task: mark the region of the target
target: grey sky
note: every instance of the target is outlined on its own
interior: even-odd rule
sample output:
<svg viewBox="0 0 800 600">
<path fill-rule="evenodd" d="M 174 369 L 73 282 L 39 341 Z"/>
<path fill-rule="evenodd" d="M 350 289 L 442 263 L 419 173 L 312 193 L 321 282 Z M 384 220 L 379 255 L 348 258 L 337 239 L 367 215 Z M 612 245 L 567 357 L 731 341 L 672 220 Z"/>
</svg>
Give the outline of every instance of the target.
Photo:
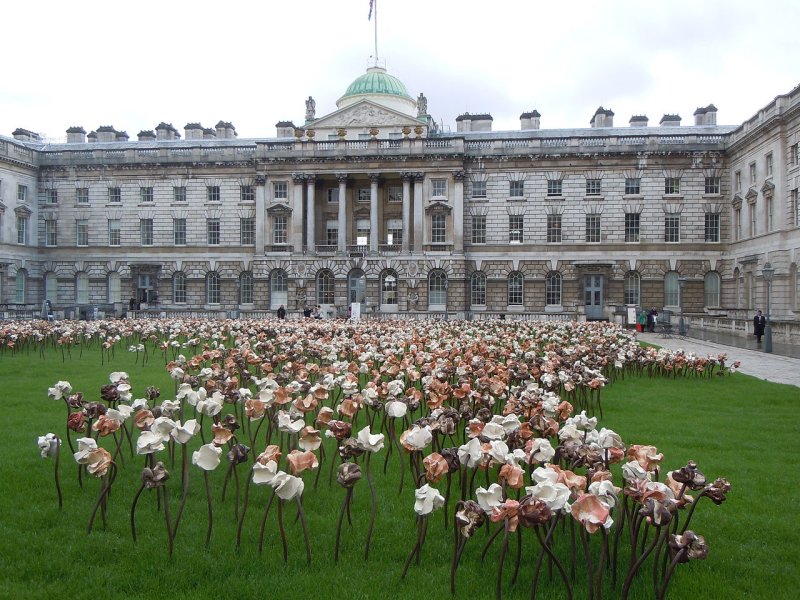
<svg viewBox="0 0 800 600">
<path fill-rule="evenodd" d="M 521 0 L 378 0 L 379 56 L 386 60 L 389 72 L 403 81 L 414 98 L 423 90 L 432 116 L 455 130 L 454 117 L 464 112 L 491 112 L 495 130 L 519 128 L 519 113 L 536 107 L 542 114 L 542 128 L 585 127 L 598 105 L 615 110 L 615 125 L 626 125 L 632 114 L 647 114 L 654 125 L 664 113 L 679 113 L 689 125 L 695 107 L 716 104 L 719 124 L 739 124 L 775 97 L 800 84 L 800 1 L 682 0 L 658 1 L 608 0 L 604 2 Z M 109 124 L 132 135 L 166 120 L 180 129 L 189 121 L 212 127 L 219 119 L 234 122 L 240 137 L 273 137 L 277 120 L 303 121 L 305 97 L 315 96 L 318 116 L 331 112 L 347 85 L 364 71 L 373 49 L 373 26 L 367 19 L 369 0 L 307 0 L 292 2 L 145 0 L 130 4 L 77 0 L 70 2 L 44 0 L 37 2 L 15 2 L 4 8 L 2 35 L 5 53 L 0 81 L 0 134 L 7 135 L 20 126 L 58 140 L 69 126 L 82 125 L 87 131 Z"/>
</svg>

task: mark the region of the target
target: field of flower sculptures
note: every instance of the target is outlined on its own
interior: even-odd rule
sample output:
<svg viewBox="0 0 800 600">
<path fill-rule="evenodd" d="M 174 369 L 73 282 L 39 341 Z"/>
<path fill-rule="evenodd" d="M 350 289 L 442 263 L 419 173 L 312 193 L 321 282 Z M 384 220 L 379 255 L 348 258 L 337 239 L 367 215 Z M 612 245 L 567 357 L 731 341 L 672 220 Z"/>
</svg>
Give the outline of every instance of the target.
<svg viewBox="0 0 800 600">
<path fill-rule="evenodd" d="M 12 413 L 26 445 L 22 476 L 5 460 L 3 486 L 14 488 L 18 506 L 4 512 L 3 538 L 34 562 L 62 561 L 50 555 L 72 556 L 39 584 L 33 571 L 8 577 L 33 596 L 50 588 L 71 596 L 146 595 L 148 591 L 208 594 L 222 586 L 231 594 L 271 589 L 288 599 L 318 593 L 337 598 L 408 597 L 603 598 L 719 597 L 719 586 L 750 559 L 747 547 L 736 548 L 746 514 L 761 508 L 735 506 L 741 482 L 727 472 L 716 472 L 726 415 L 706 414 L 718 394 L 733 407 L 736 386 L 744 395 L 782 389 L 737 374 L 725 355 L 701 357 L 640 346 L 631 332 L 604 323 L 266 321 L 108 321 L 62 324 L 28 323 L 6 325 L 0 332 L 6 387 L 33 390 Z M 789 410 L 792 392 L 788 391 L 775 410 Z M 771 386 L 747 393 L 745 385 Z"/>
</svg>

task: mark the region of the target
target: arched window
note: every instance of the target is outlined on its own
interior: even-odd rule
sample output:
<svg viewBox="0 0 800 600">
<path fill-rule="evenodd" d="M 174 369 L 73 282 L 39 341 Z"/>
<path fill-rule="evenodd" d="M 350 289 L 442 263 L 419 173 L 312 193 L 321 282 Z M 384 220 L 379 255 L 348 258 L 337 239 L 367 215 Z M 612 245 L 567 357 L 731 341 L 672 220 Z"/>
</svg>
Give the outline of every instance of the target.
<svg viewBox="0 0 800 600">
<path fill-rule="evenodd" d="M 357 268 L 350 271 L 348 275 L 348 305 L 351 304 L 356 303 L 360 304 L 366 302 L 366 276 L 362 269 Z"/>
<path fill-rule="evenodd" d="M 476 271 L 471 275 L 470 282 L 470 302 L 471 306 L 486 306 L 486 274 L 480 271 Z"/>
<path fill-rule="evenodd" d="M 172 282 L 173 286 L 173 303 L 179 304 L 183 304 L 187 302 L 187 292 L 186 277 L 185 273 L 180 271 L 173 274 Z"/>
<path fill-rule="evenodd" d="M 398 302 L 397 292 L 398 288 L 398 277 L 396 271 L 390 269 L 386 269 L 381 273 L 380 280 L 380 301 L 381 305 L 396 306 Z"/>
<path fill-rule="evenodd" d="M 333 305 L 335 301 L 334 274 L 328 269 L 319 270 L 317 277 L 317 304 L 322 305 Z"/>
<path fill-rule="evenodd" d="M 430 273 L 428 281 L 428 304 L 430 310 L 446 310 L 447 300 L 447 292 L 448 284 L 446 274 L 441 270 L 436 269 Z"/>
<path fill-rule="evenodd" d="M 714 271 L 710 271 L 705 275 L 704 282 L 704 298 L 706 307 L 713 307 L 715 308 L 720 306 L 720 274 Z"/>
<path fill-rule="evenodd" d="M 121 302 L 121 278 L 119 272 L 109 272 L 107 280 L 107 301 L 112 304 Z"/>
<path fill-rule="evenodd" d="M 27 300 L 27 275 L 24 269 L 21 269 L 17 271 L 15 282 L 15 302 L 19 304 L 25 304 Z"/>
<path fill-rule="evenodd" d="M 630 305 L 640 305 L 640 276 L 638 272 L 634 271 L 630 271 L 625 274 L 624 283 L 624 303 Z"/>
<path fill-rule="evenodd" d="M 239 280 L 239 304 L 253 304 L 253 274 L 249 271 L 244 271 L 240 273 Z"/>
<path fill-rule="evenodd" d="M 53 272 L 48 272 L 45 276 L 45 299 L 51 302 L 53 305 L 57 303 L 58 299 L 58 281 L 57 274 Z"/>
<path fill-rule="evenodd" d="M 508 279 L 507 302 L 508 306 L 523 306 L 523 296 L 524 278 L 522 273 L 516 271 L 509 274 Z"/>
<path fill-rule="evenodd" d="M 218 273 L 211 271 L 206 276 L 206 304 L 220 304 L 220 277 Z"/>
<path fill-rule="evenodd" d="M 87 272 L 80 272 L 76 274 L 75 284 L 76 286 L 75 300 L 77 304 L 82 305 L 89 303 L 89 278 Z"/>
<path fill-rule="evenodd" d="M 562 304 L 562 278 L 560 273 L 556 272 L 551 272 L 547 274 L 545 281 L 546 305 L 551 306 L 557 306 Z"/>
<path fill-rule="evenodd" d="M 679 277 L 677 271 L 670 271 L 665 274 L 664 281 L 664 306 L 678 307 L 680 303 L 680 298 Z"/>
<path fill-rule="evenodd" d="M 281 306 L 288 307 L 288 277 L 285 271 L 281 269 L 275 269 L 270 274 L 270 308 L 275 311 Z"/>
</svg>

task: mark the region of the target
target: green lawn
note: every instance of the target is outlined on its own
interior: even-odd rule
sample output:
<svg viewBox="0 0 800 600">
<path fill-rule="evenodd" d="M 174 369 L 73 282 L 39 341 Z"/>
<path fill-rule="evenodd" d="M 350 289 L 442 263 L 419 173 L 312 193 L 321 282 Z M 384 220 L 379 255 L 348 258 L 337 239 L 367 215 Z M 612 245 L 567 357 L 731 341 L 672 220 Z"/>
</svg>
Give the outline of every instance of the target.
<svg viewBox="0 0 800 600">
<path fill-rule="evenodd" d="M 306 567 L 301 529 L 292 507 L 286 513 L 289 565 L 283 563 L 274 507 L 269 516 L 264 552 L 259 556 L 257 545 L 259 520 L 270 489 L 252 487 L 241 548 L 236 550 L 232 495 L 222 504 L 219 497 L 225 464 L 212 473 L 214 496 L 214 531 L 210 549 L 205 551 L 206 505 L 201 471 L 192 466 L 190 500 L 177 537 L 174 557 L 168 558 L 163 515 L 156 510 L 155 492 L 143 495 L 137 514 L 139 542 L 131 543 L 128 509 L 138 486 L 142 458 L 127 455 L 111 497 L 108 527 L 86 535 L 86 525 L 100 482 L 91 478 L 78 488 L 75 465 L 65 443 L 62 468 L 64 509 L 57 510 L 52 461 L 40 459 L 35 438 L 49 431 L 64 435 L 64 404 L 47 398 L 47 388 L 62 378 L 94 400 L 112 369 L 129 371 L 136 398 L 147 385 L 158 385 L 167 399 L 175 388 L 157 358 L 145 366 L 134 364 L 135 355 L 118 350 L 110 365 L 101 366 L 99 350 L 86 350 L 62 362 L 60 353 L 3 355 L 0 359 L 4 429 L 0 467 L 0 598 L 215 598 L 219 597 L 340 598 L 448 598 L 452 531 L 444 532 L 442 510 L 433 515 L 420 566 L 412 566 L 405 581 L 399 577 L 416 535 L 412 488 L 407 484 L 398 496 L 398 457 L 393 455 L 389 475 L 382 476 L 383 451 L 372 463 L 378 485 L 379 510 L 369 562 L 362 557 L 370 500 L 365 480 L 356 487 L 353 510 L 354 527 L 343 531 L 339 564 L 332 561 L 336 520 L 345 491 L 335 483 L 329 489 L 327 461 L 316 493 L 313 489 L 314 472 L 305 474 L 304 504 L 313 545 L 313 564 Z M 671 584 L 669 598 L 796 598 L 800 587 L 798 537 L 793 510 L 798 502 L 798 388 L 766 383 L 738 373 L 732 376 L 697 379 L 629 377 L 609 385 L 602 393 L 605 425 L 621 434 L 626 443 L 654 444 L 665 454 L 664 467 L 677 469 L 693 458 L 710 480 L 723 475 L 734 485 L 727 502 L 718 507 L 704 500 L 691 526 L 706 538 L 710 548 L 708 559 L 680 566 Z M 497 544 L 490 550 L 485 565 L 479 559 L 485 536 L 481 531 L 467 546 L 457 578 L 457 598 L 494 598 Z M 503 598 L 529 598 L 533 551 L 524 554 L 519 582 L 510 586 L 512 556 L 509 560 Z M 538 598 L 566 598 L 558 580 L 549 581 L 545 570 Z M 652 598 L 648 568 L 634 587 L 631 598 Z M 180 497 L 177 464 L 170 486 L 171 508 L 176 508 Z M 585 587 L 579 575 L 575 598 L 584 598 Z M 606 586 L 605 598 L 618 598 L 619 592 Z"/>
</svg>

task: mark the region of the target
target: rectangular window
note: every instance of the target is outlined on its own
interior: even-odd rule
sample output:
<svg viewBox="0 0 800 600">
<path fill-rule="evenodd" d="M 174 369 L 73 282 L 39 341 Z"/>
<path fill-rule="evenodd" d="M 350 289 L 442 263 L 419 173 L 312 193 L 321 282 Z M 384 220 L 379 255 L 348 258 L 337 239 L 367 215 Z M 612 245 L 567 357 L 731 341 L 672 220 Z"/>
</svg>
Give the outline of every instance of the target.
<svg viewBox="0 0 800 600">
<path fill-rule="evenodd" d="M 757 176 L 757 167 L 755 162 L 751 162 L 749 166 L 749 175 L 750 177 L 749 182 L 751 186 L 755 184 Z"/>
<path fill-rule="evenodd" d="M 665 217 L 665 230 L 664 241 L 668 243 L 675 243 L 680 242 L 680 214 L 667 214 Z"/>
<path fill-rule="evenodd" d="M 187 239 L 187 223 L 185 218 L 173 218 L 173 242 L 175 246 L 182 246 L 186 245 Z"/>
<path fill-rule="evenodd" d="M 524 181 L 509 181 L 509 197 L 524 197 Z"/>
<path fill-rule="evenodd" d="M 255 245 L 255 217 L 244 217 L 240 219 L 240 244 L 243 246 L 250 246 Z"/>
<path fill-rule="evenodd" d="M 705 177 L 705 182 L 704 193 L 711 195 L 719 195 L 721 191 L 720 177 Z"/>
<path fill-rule="evenodd" d="M 402 203 L 402 186 L 393 185 L 388 187 L 387 192 L 387 198 L 389 203 Z"/>
<path fill-rule="evenodd" d="M 27 225 L 28 221 L 27 217 L 21 217 L 17 216 L 17 245 L 27 245 Z"/>
<path fill-rule="evenodd" d="M 330 204 L 338 203 L 339 199 L 339 191 L 338 187 L 336 188 L 329 188 L 327 191 L 327 202 Z"/>
<path fill-rule="evenodd" d="M 487 186 L 486 185 L 486 181 L 472 181 L 471 184 L 472 188 L 471 193 L 471 198 L 485 198 Z"/>
<path fill-rule="evenodd" d="M 386 244 L 399 245 L 402 241 L 402 218 L 393 218 L 387 220 L 386 224 L 387 230 Z"/>
<path fill-rule="evenodd" d="M 472 215 L 472 223 L 471 242 L 474 244 L 486 244 L 486 215 Z"/>
<path fill-rule="evenodd" d="M 370 235 L 370 219 L 356 219 L 356 243 L 361 246 L 365 246 L 369 243 Z"/>
<path fill-rule="evenodd" d="M 765 197 L 766 211 L 766 222 L 767 232 L 773 231 L 774 227 L 774 202 L 772 196 Z"/>
<path fill-rule="evenodd" d="M 154 200 L 154 187 L 140 187 L 140 202 L 147 203 L 152 203 Z"/>
<path fill-rule="evenodd" d="M 509 243 L 523 243 L 524 239 L 524 215 L 509 215 Z"/>
<path fill-rule="evenodd" d="M 253 293 L 254 289 L 253 282 L 253 278 L 251 273 L 242 273 L 240 277 L 240 295 L 239 302 L 242 304 L 253 304 Z"/>
<path fill-rule="evenodd" d="M 357 191 L 357 201 L 365 203 L 370 202 L 371 194 L 370 188 L 359 188 Z"/>
<path fill-rule="evenodd" d="M 705 242 L 714 243 L 720 242 L 720 213 L 705 213 L 704 230 L 704 236 Z"/>
<path fill-rule="evenodd" d="M 254 186 L 249 185 L 244 185 L 240 187 L 240 202 L 255 202 L 255 197 L 256 195 Z"/>
<path fill-rule="evenodd" d="M 273 222 L 273 243 L 277 245 L 287 244 L 287 239 L 288 221 L 286 215 L 275 215 Z"/>
<path fill-rule="evenodd" d="M 562 215 L 558 214 L 547 214 L 547 243 L 561 243 L 562 239 Z"/>
<path fill-rule="evenodd" d="M 680 194 L 680 178 L 674 177 L 666 177 L 664 184 L 664 195 L 675 195 Z"/>
<path fill-rule="evenodd" d="M 88 219 L 80 219 L 76 221 L 76 245 L 80 247 L 88 246 Z"/>
<path fill-rule="evenodd" d="M 208 218 L 207 221 L 207 245 L 219 245 L 221 236 L 220 224 L 220 220 L 217 218 Z"/>
<path fill-rule="evenodd" d="M 601 179 L 586 179 L 586 196 L 595 196 L 601 194 Z"/>
<path fill-rule="evenodd" d="M 790 147 L 789 156 L 790 165 L 797 166 L 800 162 L 800 144 L 795 144 Z"/>
<path fill-rule="evenodd" d="M 121 203 L 121 188 L 117 187 L 108 187 L 108 203 Z"/>
<path fill-rule="evenodd" d="M 625 183 L 625 195 L 640 195 L 641 191 L 641 178 L 626 178 Z"/>
<path fill-rule="evenodd" d="M 562 196 L 563 181 L 559 179 L 560 180 L 548 180 L 547 185 L 547 196 Z"/>
<path fill-rule="evenodd" d="M 444 179 L 431 179 L 431 193 L 432 197 L 442 198 L 447 196 L 447 181 Z"/>
<path fill-rule="evenodd" d="M 89 202 L 89 188 L 76 188 L 76 202 L 84 204 Z"/>
<path fill-rule="evenodd" d="M 57 204 L 58 200 L 58 190 L 54 189 L 48 189 L 44 192 L 46 193 L 45 198 L 46 203 L 51 204 Z"/>
<path fill-rule="evenodd" d="M 600 228 L 601 224 L 600 219 L 601 215 L 597 214 L 590 214 L 585 216 L 585 241 L 588 243 L 599 243 L 601 233 Z"/>
<path fill-rule="evenodd" d="M 796 227 L 800 227 L 800 199 L 798 195 L 798 190 L 797 188 L 790 191 L 790 199 L 791 209 L 794 215 L 794 224 Z M 800 282 L 797 284 L 800 285 Z"/>
<path fill-rule="evenodd" d="M 45 245 L 49 247 L 53 247 L 57 246 L 57 220 L 45 220 Z"/>
<path fill-rule="evenodd" d="M 152 246 L 154 241 L 153 219 L 140 219 L 140 242 L 142 246 Z"/>
<path fill-rule="evenodd" d="M 28 188 L 26 185 L 18 184 L 17 187 L 17 200 L 19 203 L 23 203 L 27 202 L 28 194 Z"/>
<path fill-rule="evenodd" d="M 220 186 L 207 186 L 207 202 L 220 202 L 221 198 L 220 193 Z"/>
<path fill-rule="evenodd" d="M 431 243 L 436 244 L 443 244 L 447 242 L 446 221 L 446 215 L 442 214 L 433 214 L 431 218 Z"/>
<path fill-rule="evenodd" d="M 755 237 L 757 230 L 757 219 L 756 206 L 754 203 L 749 205 L 750 227 L 750 237 Z"/>
<path fill-rule="evenodd" d="M 119 219 L 108 219 L 108 246 L 120 246 L 121 240 L 121 224 Z"/>
<path fill-rule="evenodd" d="M 640 213 L 626 213 L 624 225 L 625 229 L 625 242 L 632 243 L 636 243 L 640 242 Z"/>
<path fill-rule="evenodd" d="M 737 208 L 734 213 L 735 224 L 734 225 L 734 233 L 736 241 L 740 240 L 742 237 L 742 213 L 741 208 Z"/>
<path fill-rule="evenodd" d="M 187 198 L 186 187 L 184 186 L 173 186 L 173 202 L 186 202 Z"/>
<path fill-rule="evenodd" d="M 326 244 L 329 246 L 338 246 L 338 231 L 339 227 L 338 220 L 331 219 L 326 221 Z"/>
<path fill-rule="evenodd" d="M 274 199 L 279 200 L 288 199 L 288 182 L 282 181 L 280 182 L 273 182 L 273 195 Z"/>
<path fill-rule="evenodd" d="M 186 302 L 187 297 L 186 280 L 184 273 L 178 273 L 173 278 L 173 302 L 181 304 Z"/>
<path fill-rule="evenodd" d="M 742 184 L 741 171 L 736 171 L 735 174 L 735 181 L 734 183 L 735 187 L 735 191 L 740 192 L 742 188 Z"/>
<path fill-rule="evenodd" d="M 766 177 L 772 177 L 773 173 L 774 163 L 773 159 L 773 155 L 771 152 L 766 155 L 765 160 Z"/>
</svg>

